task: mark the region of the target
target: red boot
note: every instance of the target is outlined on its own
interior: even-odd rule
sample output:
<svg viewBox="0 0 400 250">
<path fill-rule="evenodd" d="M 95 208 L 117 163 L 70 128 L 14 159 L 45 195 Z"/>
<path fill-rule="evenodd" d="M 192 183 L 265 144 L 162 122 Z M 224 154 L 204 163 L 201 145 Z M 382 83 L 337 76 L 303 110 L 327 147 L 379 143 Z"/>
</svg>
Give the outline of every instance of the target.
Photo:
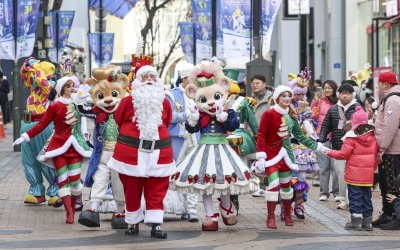
<svg viewBox="0 0 400 250">
<path fill-rule="evenodd" d="M 218 219 L 219 215 L 220 214 L 216 213 L 214 215 L 210 217 L 211 216 L 206 216 L 203 221 L 202 226 L 202 231 L 218 231 Z"/>
<path fill-rule="evenodd" d="M 268 213 L 267 220 L 267 227 L 270 228 L 277 229 L 275 218 L 275 214 L 274 214 L 276 206 L 277 203 L 273 201 L 267 201 L 267 209 Z"/>
<path fill-rule="evenodd" d="M 288 226 L 293 226 L 293 222 L 291 216 L 291 200 L 283 200 L 284 210 L 284 215 L 285 225 Z"/>
<path fill-rule="evenodd" d="M 66 222 L 66 223 L 70 224 L 74 223 L 74 210 L 72 206 L 71 196 L 69 195 L 62 197 L 63 204 L 65 208 L 66 212 L 66 217 L 67 215 Z"/>
<path fill-rule="evenodd" d="M 76 207 L 76 203 L 77 199 L 78 196 L 71 195 L 71 205 L 73 209 L 73 213 L 75 214 Z"/>
</svg>

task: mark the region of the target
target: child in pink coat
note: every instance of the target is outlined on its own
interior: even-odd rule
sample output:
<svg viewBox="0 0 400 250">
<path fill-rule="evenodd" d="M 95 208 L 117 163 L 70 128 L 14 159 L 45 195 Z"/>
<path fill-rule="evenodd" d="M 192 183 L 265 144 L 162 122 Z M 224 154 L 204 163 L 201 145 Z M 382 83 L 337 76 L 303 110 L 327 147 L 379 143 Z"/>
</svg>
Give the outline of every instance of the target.
<svg viewBox="0 0 400 250">
<path fill-rule="evenodd" d="M 351 117 L 352 128 L 342 139 L 344 142 L 340 150 L 328 150 L 323 153 L 332 158 L 340 160 L 346 160 L 345 176 L 344 177 L 348 188 L 349 208 L 351 215 L 351 222 L 346 224 L 345 229 L 350 230 L 359 230 L 372 231 L 372 214 L 373 212 L 371 187 L 373 186 L 374 172 L 378 164 L 376 157 L 378 153 L 378 144 L 374 134 L 374 126 L 368 124 L 368 114 L 360 107 L 356 107 L 356 111 Z"/>
</svg>

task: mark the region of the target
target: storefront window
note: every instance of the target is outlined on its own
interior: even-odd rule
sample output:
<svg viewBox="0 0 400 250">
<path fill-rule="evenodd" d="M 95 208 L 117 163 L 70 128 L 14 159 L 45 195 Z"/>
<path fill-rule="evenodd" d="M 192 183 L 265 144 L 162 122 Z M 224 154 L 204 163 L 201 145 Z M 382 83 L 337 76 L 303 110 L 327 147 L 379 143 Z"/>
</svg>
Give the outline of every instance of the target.
<svg viewBox="0 0 400 250">
<path fill-rule="evenodd" d="M 398 23 L 397 23 L 392 26 L 391 31 L 392 40 L 390 41 L 392 42 L 391 44 L 392 64 L 392 71 L 398 73 L 396 74 L 400 73 L 400 24 Z"/>
<path fill-rule="evenodd" d="M 391 55 L 390 46 L 391 48 L 390 30 L 382 27 L 380 27 L 379 32 L 379 52 L 378 65 L 381 66 L 390 66 L 392 62 L 391 61 Z"/>
</svg>

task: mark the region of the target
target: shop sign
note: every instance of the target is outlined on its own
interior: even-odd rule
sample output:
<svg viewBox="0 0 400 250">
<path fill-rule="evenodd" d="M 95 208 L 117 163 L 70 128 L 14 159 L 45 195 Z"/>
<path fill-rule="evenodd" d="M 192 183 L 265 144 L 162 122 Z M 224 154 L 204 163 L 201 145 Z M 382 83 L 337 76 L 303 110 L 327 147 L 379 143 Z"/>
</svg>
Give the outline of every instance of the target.
<svg viewBox="0 0 400 250">
<path fill-rule="evenodd" d="M 310 5 L 309 0 L 288 0 L 288 14 L 291 15 L 295 15 L 310 14 Z"/>
</svg>

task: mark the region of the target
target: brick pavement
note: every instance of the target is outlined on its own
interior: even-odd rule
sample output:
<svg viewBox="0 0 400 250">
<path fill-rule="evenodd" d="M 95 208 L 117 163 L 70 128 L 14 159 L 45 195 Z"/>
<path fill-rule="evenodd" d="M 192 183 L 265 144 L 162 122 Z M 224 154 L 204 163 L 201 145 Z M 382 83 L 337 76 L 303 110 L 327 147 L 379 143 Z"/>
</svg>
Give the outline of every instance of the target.
<svg viewBox="0 0 400 250">
<path fill-rule="evenodd" d="M 53 208 L 45 204 L 35 205 L 25 205 L 22 198 L 27 194 L 29 186 L 24 176 L 21 166 L 20 153 L 12 153 L 12 126 L 8 125 L 6 132 L 7 139 L 0 140 L 0 249 L 20 248 L 31 249 L 87 249 L 91 248 L 104 249 L 124 248 L 129 249 L 274 249 L 306 249 L 310 248 L 319 249 L 326 249 L 330 247 L 337 249 L 355 248 L 376 249 L 391 249 L 399 247 L 398 235 L 397 231 L 384 231 L 376 229 L 372 232 L 350 232 L 343 229 L 349 217 L 348 210 L 342 211 L 335 208 L 337 203 L 332 200 L 325 202 L 318 202 L 318 188 L 312 187 L 306 207 L 306 219 L 302 221 L 294 218 L 294 227 L 286 227 L 282 221 L 278 220 L 278 230 L 267 229 L 265 224 L 266 208 L 264 198 L 255 198 L 250 195 L 240 196 L 240 211 L 238 224 L 232 227 L 226 227 L 220 219 L 220 230 L 216 232 L 201 232 L 200 224 L 180 221 L 179 216 L 167 215 L 163 227 L 168 231 L 168 240 L 150 239 L 150 228 L 141 223 L 140 234 L 133 237 L 124 235 L 124 230 L 112 230 L 110 224 L 111 214 L 101 214 L 101 228 L 86 228 L 76 223 L 71 225 L 65 224 L 65 212 L 63 208 Z M 374 217 L 378 217 L 380 206 L 379 192 L 373 192 L 374 212 Z M 199 209 L 199 215 L 204 216 L 203 207 L 200 200 Z M 88 197 L 89 189 L 84 189 L 84 197 Z M 90 205 L 86 199 L 85 206 Z M 279 217 L 277 208 L 276 217 Z"/>
</svg>

